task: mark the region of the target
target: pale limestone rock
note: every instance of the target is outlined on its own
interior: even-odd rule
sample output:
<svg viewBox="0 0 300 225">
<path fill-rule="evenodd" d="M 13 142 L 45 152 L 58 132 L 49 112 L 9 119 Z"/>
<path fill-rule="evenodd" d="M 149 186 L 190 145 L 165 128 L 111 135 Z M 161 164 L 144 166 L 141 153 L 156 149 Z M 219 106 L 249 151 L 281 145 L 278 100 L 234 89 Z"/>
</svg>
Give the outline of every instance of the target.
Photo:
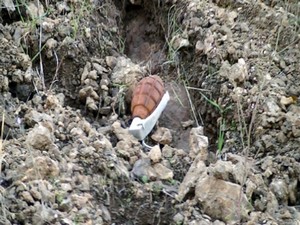
<svg viewBox="0 0 300 225">
<path fill-rule="evenodd" d="M 223 62 L 219 71 L 220 76 L 223 76 L 229 79 L 229 80 L 232 84 L 236 84 L 243 83 L 248 77 L 248 72 L 246 63 L 244 59 L 242 58 L 240 58 L 236 64 L 230 65 L 228 61 Z"/>
<path fill-rule="evenodd" d="M 200 155 L 201 159 L 202 160 L 206 160 L 208 156 L 208 150 L 207 152 L 208 144 L 208 139 L 207 137 L 203 135 L 203 127 L 200 126 L 196 128 L 192 128 L 190 131 L 189 145 L 190 149 L 189 156 L 193 159 L 198 155 Z"/>
<path fill-rule="evenodd" d="M 160 127 L 154 132 L 154 133 L 155 134 L 151 135 L 151 137 L 154 141 L 158 142 L 158 143 L 166 145 L 167 144 L 169 145 L 172 141 L 172 136 L 171 132 L 168 128 Z"/>
<path fill-rule="evenodd" d="M 160 163 L 157 163 L 152 166 L 156 174 L 157 178 L 163 180 L 167 180 L 172 179 L 174 175 L 172 170 L 171 170 Z"/>
<path fill-rule="evenodd" d="M 159 145 L 154 145 L 156 146 L 152 147 L 148 154 L 149 157 L 153 163 L 156 163 L 160 161 L 162 157 L 162 153 L 160 148 Z"/>
<path fill-rule="evenodd" d="M 178 194 L 176 197 L 176 198 L 178 201 L 182 201 L 187 193 L 189 193 L 191 189 L 195 188 L 196 185 L 198 180 L 206 176 L 207 176 L 207 171 L 205 163 L 201 160 L 201 156 L 199 154 L 195 159 L 193 163 L 189 169 L 182 182 L 179 187 Z"/>
<path fill-rule="evenodd" d="M 53 130 L 51 130 L 47 127 L 39 123 L 29 132 L 26 138 L 26 144 L 31 147 L 37 149 L 44 150 L 49 149 L 50 146 L 54 143 L 54 139 Z"/>
<path fill-rule="evenodd" d="M 241 186 L 239 185 L 224 181 L 216 178 L 212 176 L 206 176 L 203 178 L 198 180 L 195 190 L 196 199 L 201 205 L 204 213 L 214 218 L 219 219 L 228 223 L 239 223 L 243 219 L 248 219 L 248 212 L 252 210 L 251 206 L 247 199 L 246 195 L 244 194 Z"/>
</svg>

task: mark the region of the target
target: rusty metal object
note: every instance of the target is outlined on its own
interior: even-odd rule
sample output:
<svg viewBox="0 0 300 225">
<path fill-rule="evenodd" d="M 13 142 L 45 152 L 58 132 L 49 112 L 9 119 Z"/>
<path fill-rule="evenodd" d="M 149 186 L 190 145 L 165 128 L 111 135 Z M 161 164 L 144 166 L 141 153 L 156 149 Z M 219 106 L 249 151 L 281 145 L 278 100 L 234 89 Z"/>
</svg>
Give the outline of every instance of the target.
<svg viewBox="0 0 300 225">
<path fill-rule="evenodd" d="M 138 117 L 142 119 L 144 119 L 148 117 L 156 108 L 160 102 L 165 92 L 165 90 L 164 85 L 162 80 L 159 76 L 155 75 L 152 75 L 142 79 L 137 85 L 133 92 L 133 95 L 131 103 L 131 108 L 132 116 L 133 118 Z"/>
</svg>

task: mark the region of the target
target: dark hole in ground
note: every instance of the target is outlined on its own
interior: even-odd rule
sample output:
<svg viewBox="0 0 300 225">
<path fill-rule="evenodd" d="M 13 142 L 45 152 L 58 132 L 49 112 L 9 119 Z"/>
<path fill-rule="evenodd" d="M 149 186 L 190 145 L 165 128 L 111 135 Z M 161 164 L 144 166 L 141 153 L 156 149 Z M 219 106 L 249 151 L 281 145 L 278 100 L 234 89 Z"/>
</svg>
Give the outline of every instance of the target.
<svg viewBox="0 0 300 225">
<path fill-rule="evenodd" d="M 155 73 L 159 72 L 161 63 L 166 60 L 164 49 L 164 36 L 160 25 L 155 22 L 154 14 L 149 9 L 147 10 L 140 6 L 132 5 L 127 3 L 126 10 L 124 20 L 125 42 L 125 53 L 133 62 L 138 63 L 145 63 L 148 65 L 150 73 Z"/>
<path fill-rule="evenodd" d="M 27 84 L 14 82 L 10 82 L 9 85 L 9 90 L 12 95 L 12 97 L 17 98 L 22 101 L 25 102 L 32 99 L 35 93 L 35 92 L 34 88 L 32 84 Z"/>
</svg>

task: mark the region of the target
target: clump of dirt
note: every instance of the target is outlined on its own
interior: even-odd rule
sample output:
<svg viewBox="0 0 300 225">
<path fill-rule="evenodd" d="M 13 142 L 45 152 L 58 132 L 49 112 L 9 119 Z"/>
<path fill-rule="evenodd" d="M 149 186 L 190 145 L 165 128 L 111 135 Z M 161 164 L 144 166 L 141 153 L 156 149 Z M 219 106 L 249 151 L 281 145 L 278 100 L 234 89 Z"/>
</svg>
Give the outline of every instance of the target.
<svg viewBox="0 0 300 225">
<path fill-rule="evenodd" d="M 300 203 L 299 104 L 298 98 L 300 91 L 297 77 L 300 71 L 299 58 L 299 3 L 295 1 L 260 1 L 256 2 L 223 0 L 209 1 L 110 1 L 37 1 L 31 2 L 7 0 L 0 3 L 0 112 L 1 116 L 0 169 L 0 224 L 206 224 L 257 224 L 263 221 L 272 224 L 296 224 L 300 217 L 299 207 Z M 131 120 L 130 109 L 131 93 L 138 80 L 152 74 L 158 74 L 163 80 L 171 98 L 156 127 L 145 141 L 155 147 L 147 149 L 127 131 Z"/>
</svg>

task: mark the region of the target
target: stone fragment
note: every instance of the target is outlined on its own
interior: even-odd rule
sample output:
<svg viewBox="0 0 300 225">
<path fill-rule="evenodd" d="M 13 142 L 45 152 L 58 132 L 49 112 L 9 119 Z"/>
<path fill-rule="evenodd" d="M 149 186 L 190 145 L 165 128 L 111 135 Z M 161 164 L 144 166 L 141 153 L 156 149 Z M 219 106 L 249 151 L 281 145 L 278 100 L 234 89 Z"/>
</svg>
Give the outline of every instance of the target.
<svg viewBox="0 0 300 225">
<path fill-rule="evenodd" d="M 48 157 L 44 156 L 39 156 L 41 157 L 36 157 L 34 160 L 34 162 L 29 162 L 24 166 L 29 168 L 24 171 L 24 177 L 21 179 L 24 181 L 28 180 L 45 179 L 58 176 L 60 170 L 58 166 L 57 162 Z M 37 170 L 38 172 L 38 177 L 37 174 Z"/>
<path fill-rule="evenodd" d="M 248 72 L 246 63 L 244 59 L 242 58 L 240 58 L 236 64 L 230 65 L 228 61 L 223 62 L 219 71 L 220 76 L 222 76 L 228 78 L 231 83 L 235 85 L 242 83 L 248 78 Z"/>
<path fill-rule="evenodd" d="M 171 45 L 174 50 L 178 50 L 183 47 L 188 47 L 190 44 L 188 40 L 188 39 L 185 38 L 178 34 L 178 35 L 173 36 L 173 37 L 170 42 Z"/>
<path fill-rule="evenodd" d="M 160 163 L 157 163 L 153 165 L 153 168 L 155 172 L 158 179 L 164 180 L 168 180 L 172 179 L 174 175 L 172 170 L 168 168 Z"/>
<path fill-rule="evenodd" d="M 162 156 L 165 158 L 171 158 L 176 150 L 177 149 L 174 149 L 168 145 L 165 145 L 162 150 Z"/>
<path fill-rule="evenodd" d="M 131 174 L 135 177 L 140 178 L 140 179 L 145 176 L 148 179 L 152 179 L 156 177 L 156 174 L 154 170 L 151 166 L 151 163 L 149 158 L 144 158 L 136 161 L 131 172 Z"/>
<path fill-rule="evenodd" d="M 190 190 L 195 188 L 196 185 L 198 180 L 206 176 L 207 176 L 207 171 L 205 163 L 201 160 L 201 156 L 199 154 L 195 159 L 188 171 L 179 187 L 178 194 L 176 197 L 176 198 L 178 201 L 182 201 L 186 195 L 186 194 L 190 192 Z"/>
<path fill-rule="evenodd" d="M 32 127 L 42 121 L 46 121 L 53 122 L 53 121 L 52 117 L 47 114 L 43 113 L 41 113 L 33 109 L 31 109 L 27 111 L 24 117 L 24 122 L 30 127 Z"/>
<path fill-rule="evenodd" d="M 200 179 L 197 184 L 195 189 L 195 193 L 197 201 L 201 204 L 204 213 L 214 218 L 219 219 L 226 222 L 231 224 L 235 223 L 239 223 L 241 220 L 248 219 L 248 213 L 252 210 L 251 206 L 242 190 L 242 187 L 239 185 L 224 181 L 211 176 L 205 176 L 204 178 Z M 240 210 L 235 210 L 238 208 Z"/>
<path fill-rule="evenodd" d="M 208 144 L 208 139 L 203 133 L 203 127 L 200 126 L 196 128 L 192 128 L 190 131 L 189 144 L 190 150 L 189 155 L 192 159 L 196 158 L 197 155 L 200 155 L 200 159 L 202 160 L 206 160 L 208 156 L 208 150 L 207 152 Z"/>
<path fill-rule="evenodd" d="M 180 213 L 179 213 L 175 214 L 175 216 L 173 218 L 174 223 L 175 221 L 175 224 L 183 224 L 184 218 L 184 216 Z"/>
<path fill-rule="evenodd" d="M 152 147 L 148 154 L 149 157 L 153 163 L 156 163 L 160 161 L 162 157 L 161 149 L 160 149 L 159 145 L 154 145 L 156 146 Z"/>
<path fill-rule="evenodd" d="M 277 199 L 281 204 L 286 205 L 288 204 L 289 193 L 288 192 L 288 186 L 284 180 L 282 179 L 275 179 L 271 182 L 270 187 L 271 191 L 274 193 Z"/>
<path fill-rule="evenodd" d="M 116 57 L 112 56 L 106 56 L 105 59 L 106 63 L 109 67 L 113 69 L 116 65 L 117 61 Z"/>
<path fill-rule="evenodd" d="M 71 199 L 76 207 L 79 209 L 80 209 L 84 208 L 91 199 L 93 199 L 92 195 L 91 195 L 88 193 L 84 193 L 80 195 L 78 194 L 73 194 L 71 195 Z"/>
<path fill-rule="evenodd" d="M 113 70 L 111 77 L 112 83 L 117 84 L 126 85 L 130 87 L 135 84 L 142 78 L 144 73 L 139 65 L 133 63 L 130 59 L 123 57 L 119 57 L 118 56 L 116 65 Z"/>
<path fill-rule="evenodd" d="M 51 130 L 40 123 L 41 124 L 37 124 L 28 134 L 26 138 L 26 143 L 31 147 L 36 148 L 34 149 L 46 150 L 54 143 L 54 139 L 53 130 Z"/>
<path fill-rule="evenodd" d="M 151 136 L 152 139 L 157 142 L 164 145 L 168 144 L 169 145 L 172 141 L 172 136 L 171 131 L 167 128 L 163 127 L 159 127 Z"/>
<path fill-rule="evenodd" d="M 136 144 L 140 145 L 139 144 L 138 140 L 133 137 L 129 132 L 128 129 L 125 129 L 121 127 L 121 123 L 118 121 L 117 121 L 112 124 L 112 130 L 118 139 L 119 140 L 121 140 L 129 142 Z"/>
<path fill-rule="evenodd" d="M 33 204 L 34 202 L 34 200 L 30 193 L 31 192 L 25 191 L 24 191 L 20 193 L 20 197 L 29 204 Z"/>
<path fill-rule="evenodd" d="M 205 47 L 202 41 L 197 41 L 196 44 L 195 48 L 195 52 L 198 54 L 200 54 L 204 51 Z"/>
</svg>

